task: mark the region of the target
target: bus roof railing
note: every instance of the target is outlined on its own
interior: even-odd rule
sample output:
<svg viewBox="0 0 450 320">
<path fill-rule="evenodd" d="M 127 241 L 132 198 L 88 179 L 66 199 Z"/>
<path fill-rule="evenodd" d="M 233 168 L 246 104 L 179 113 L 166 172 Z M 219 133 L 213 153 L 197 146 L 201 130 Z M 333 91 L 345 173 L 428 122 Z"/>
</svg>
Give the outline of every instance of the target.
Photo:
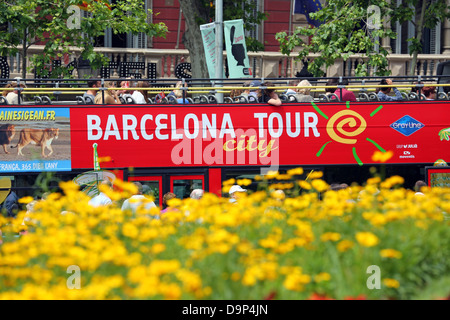
<svg viewBox="0 0 450 320">
<path fill-rule="evenodd" d="M 185 98 L 191 98 L 187 95 L 198 96 L 205 96 L 206 100 L 190 99 L 193 103 L 206 103 L 217 104 L 216 94 L 229 94 L 234 90 L 244 90 L 250 87 L 243 86 L 243 82 L 258 80 L 260 84 L 250 88 L 254 90 L 275 89 L 280 95 L 288 89 L 309 89 L 318 101 L 326 101 L 322 95 L 326 88 L 332 88 L 338 90 L 345 89 L 357 93 L 358 101 L 376 101 L 370 91 L 378 88 L 395 87 L 402 91 L 406 101 L 417 100 L 425 100 L 422 95 L 414 96 L 412 89 L 426 86 L 438 88 L 437 100 L 448 100 L 450 92 L 450 75 L 435 75 L 433 76 L 386 76 L 364 77 L 355 76 L 351 77 L 337 76 L 333 77 L 281 78 L 253 78 L 195 79 L 191 78 L 173 79 L 96 78 L 88 79 L 40 79 L 0 79 L 0 90 L 7 93 L 16 89 L 21 98 L 25 95 L 28 101 L 23 102 L 19 98 L 20 104 L 29 104 L 30 100 L 37 104 L 86 104 L 84 98 L 80 99 L 87 90 L 99 91 L 114 90 L 125 90 L 116 85 L 122 81 L 131 81 L 135 83 L 145 81 L 149 85 L 145 87 L 140 87 L 139 90 L 147 91 L 150 95 L 163 93 L 168 94 L 174 90 L 177 84 L 181 84 L 177 88 L 181 90 Z M 292 81 L 300 81 L 307 79 L 313 86 L 304 86 L 292 85 Z M 87 81 L 100 81 L 102 85 L 98 88 L 87 88 Z M 223 103 L 247 103 L 244 99 L 234 99 L 230 97 Z M 393 85 L 380 85 L 381 79 L 393 79 Z M 337 79 L 339 84 L 327 87 L 326 82 L 330 79 Z M 15 86 L 7 88 L 5 84 L 15 82 Z M 105 87 L 110 82 L 116 83 L 114 87 Z M 287 97 L 284 102 L 297 102 Z M 0 104 L 5 105 L 6 99 L 0 99 Z M 134 104 L 133 99 L 128 99 L 127 104 Z M 149 104 L 157 104 L 156 100 L 149 100 Z M 265 86 L 266 81 L 272 83 L 274 86 Z M 175 103 L 166 99 L 163 103 Z M 138 90 L 134 84 L 130 89 Z M 343 84 L 344 80 L 348 80 L 348 84 Z M 408 88 L 412 92 L 405 92 Z M 247 101 L 252 104 L 255 101 Z"/>
</svg>

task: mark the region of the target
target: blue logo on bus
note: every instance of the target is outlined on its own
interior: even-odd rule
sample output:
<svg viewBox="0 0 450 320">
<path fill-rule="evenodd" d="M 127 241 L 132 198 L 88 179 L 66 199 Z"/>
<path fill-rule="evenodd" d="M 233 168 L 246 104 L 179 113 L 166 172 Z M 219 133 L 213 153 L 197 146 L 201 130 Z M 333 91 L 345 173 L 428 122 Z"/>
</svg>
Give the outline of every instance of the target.
<svg viewBox="0 0 450 320">
<path fill-rule="evenodd" d="M 410 135 L 424 127 L 425 125 L 417 120 L 408 115 L 407 115 L 391 124 L 390 127 L 394 129 L 402 134 L 406 136 L 410 136 Z"/>
</svg>

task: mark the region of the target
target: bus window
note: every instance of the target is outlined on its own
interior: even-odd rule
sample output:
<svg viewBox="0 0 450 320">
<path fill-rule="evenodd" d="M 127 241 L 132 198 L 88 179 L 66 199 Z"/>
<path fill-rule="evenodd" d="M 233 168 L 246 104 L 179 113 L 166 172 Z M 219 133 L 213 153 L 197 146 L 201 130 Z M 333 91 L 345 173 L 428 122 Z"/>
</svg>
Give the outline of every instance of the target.
<svg viewBox="0 0 450 320">
<path fill-rule="evenodd" d="M 182 199 L 189 198 L 191 193 L 195 189 L 204 189 L 204 176 L 178 176 L 176 177 L 172 176 L 170 180 L 171 180 L 171 191 L 178 197 L 176 198 Z"/>
<path fill-rule="evenodd" d="M 130 177 L 130 181 L 138 181 L 142 184 L 143 188 L 143 194 L 146 195 L 153 196 L 155 200 L 154 201 L 155 204 L 160 207 L 162 206 L 162 177 L 160 176 L 141 176 L 137 177 Z"/>
</svg>

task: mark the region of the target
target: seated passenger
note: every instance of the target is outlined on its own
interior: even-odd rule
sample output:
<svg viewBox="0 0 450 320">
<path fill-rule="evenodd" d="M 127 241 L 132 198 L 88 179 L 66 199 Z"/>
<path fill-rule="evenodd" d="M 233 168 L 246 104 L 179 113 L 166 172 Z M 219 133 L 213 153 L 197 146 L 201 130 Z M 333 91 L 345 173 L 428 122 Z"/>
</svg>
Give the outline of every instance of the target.
<svg viewBox="0 0 450 320">
<path fill-rule="evenodd" d="M 84 99 L 89 98 L 92 102 L 93 103 L 95 99 L 95 97 L 98 91 L 93 89 L 94 88 L 100 88 L 101 86 L 101 81 L 89 80 L 88 79 L 87 84 L 89 88 L 83 95 L 83 97 Z"/>
<path fill-rule="evenodd" d="M 422 92 L 423 94 L 426 98 L 426 100 L 436 100 L 436 88 L 434 87 L 426 86 L 422 88 Z"/>
<path fill-rule="evenodd" d="M 295 95 L 297 94 L 297 90 L 296 89 L 288 88 L 285 92 L 284 94 L 287 95 Z M 297 86 L 299 82 L 298 80 L 291 80 L 293 81 L 289 81 L 289 86 Z"/>
<path fill-rule="evenodd" d="M 260 95 L 261 95 L 261 91 L 259 88 L 255 88 L 263 85 L 260 80 L 254 80 L 250 83 L 250 87 L 254 89 L 250 89 L 249 97 L 248 97 L 249 99 L 251 95 L 252 96 L 258 100 Z M 249 102 L 251 102 L 250 99 Z"/>
<path fill-rule="evenodd" d="M 298 102 L 310 102 L 314 100 L 312 96 L 310 94 L 311 89 L 309 88 L 300 88 L 296 89 L 297 92 L 295 96 L 296 96 Z M 303 87 L 307 86 L 311 87 L 312 86 L 310 82 L 307 80 L 303 80 L 299 82 L 297 86 L 299 87 Z"/>
<path fill-rule="evenodd" d="M 190 102 L 185 98 L 183 98 L 183 91 L 181 89 L 177 89 L 173 91 L 174 94 L 178 104 L 189 104 Z"/>
<path fill-rule="evenodd" d="M 19 104 L 19 90 L 16 88 L 18 87 L 18 83 L 16 82 L 11 82 L 11 84 L 10 88 L 14 88 L 14 90 L 7 93 L 5 97 L 8 102 L 8 104 L 15 105 Z M 20 84 L 20 88 L 24 88 L 26 87 L 24 84 Z M 24 102 L 23 101 L 23 94 L 20 99 L 20 103 Z M 5 92 L 7 91 L 6 89 Z"/>
<path fill-rule="evenodd" d="M 337 95 L 341 102 L 342 101 L 346 101 L 355 102 L 357 101 L 356 98 L 355 94 L 351 91 L 344 88 L 337 88 L 334 93 Z M 349 81 L 347 79 L 343 79 L 341 84 L 345 86 L 349 85 Z M 342 92 L 342 97 L 341 94 L 341 90 Z"/>
<path fill-rule="evenodd" d="M 240 96 L 242 96 L 248 99 L 250 94 L 250 88 L 252 81 L 248 80 L 250 81 L 246 81 L 243 83 L 243 87 L 249 88 L 247 89 L 243 89 L 241 93 L 240 92 Z"/>
<path fill-rule="evenodd" d="M 141 103 L 145 104 L 143 103 L 148 104 L 149 102 L 149 91 L 145 90 L 142 89 L 145 88 L 150 88 L 151 86 L 149 82 L 147 81 L 139 81 L 137 84 L 136 88 L 140 90 L 135 90 L 137 91 L 143 96 L 143 100 L 146 101 Z"/>
<path fill-rule="evenodd" d="M 327 88 L 325 88 L 325 94 L 329 99 L 331 95 L 331 94 L 335 93 L 336 89 L 336 88 L 333 87 L 338 85 L 338 80 L 336 78 L 332 78 L 328 80 L 326 84 Z"/>
<path fill-rule="evenodd" d="M 415 81 L 412 83 L 416 86 L 412 88 L 411 89 L 411 93 L 414 93 L 418 95 L 419 97 L 422 93 L 423 95 L 422 89 L 423 87 L 419 85 L 424 83 L 421 81 Z"/>
<path fill-rule="evenodd" d="M 272 88 L 270 89 L 264 89 L 262 93 L 261 91 L 258 97 L 258 101 L 267 103 L 270 105 L 277 106 L 281 106 L 282 102 L 275 91 L 276 90 Z M 269 82 L 264 82 L 266 83 L 261 84 L 266 87 L 274 87 L 273 83 Z"/>
<path fill-rule="evenodd" d="M 147 104 L 148 102 L 142 92 L 143 91 L 137 90 L 133 90 L 134 87 L 135 89 L 138 85 L 139 84 L 134 81 L 132 81 L 131 84 L 128 84 L 128 88 L 131 88 L 121 96 L 125 99 L 125 102 L 127 102 L 126 98 L 129 97 L 133 98 L 134 102 L 137 104 Z"/>
<path fill-rule="evenodd" d="M 378 94 L 378 97 L 380 101 L 399 101 L 403 100 L 403 98 L 399 90 L 395 87 L 393 87 L 393 90 L 395 94 L 395 97 L 387 95 L 391 92 L 391 87 L 380 87 Z M 392 85 L 392 83 L 393 83 L 391 79 L 385 79 L 381 80 L 380 85 Z"/>
<path fill-rule="evenodd" d="M 122 104 L 120 100 L 120 98 L 116 90 L 115 90 L 109 89 L 111 90 L 105 90 L 103 95 L 100 89 L 95 97 L 94 103 L 97 104 Z M 114 85 L 115 86 L 113 82 L 107 82 L 106 85 L 107 88 L 114 88 Z"/>
</svg>

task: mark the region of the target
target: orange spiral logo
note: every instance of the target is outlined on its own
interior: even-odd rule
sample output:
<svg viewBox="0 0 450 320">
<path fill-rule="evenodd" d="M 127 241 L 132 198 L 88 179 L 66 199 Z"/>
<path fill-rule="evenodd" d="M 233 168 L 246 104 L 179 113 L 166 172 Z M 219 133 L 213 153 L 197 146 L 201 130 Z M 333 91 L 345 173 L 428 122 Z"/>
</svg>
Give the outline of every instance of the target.
<svg viewBox="0 0 450 320">
<path fill-rule="evenodd" d="M 362 133 L 367 128 L 367 124 L 364 118 L 356 112 L 351 110 L 342 110 L 332 116 L 329 120 L 327 124 L 327 132 L 330 137 L 335 141 L 345 144 L 355 144 L 358 140 L 347 137 L 354 137 Z M 360 121 L 356 121 L 357 118 Z M 354 130 L 348 130 L 349 128 Z M 346 125 L 350 128 L 345 127 Z"/>
</svg>

